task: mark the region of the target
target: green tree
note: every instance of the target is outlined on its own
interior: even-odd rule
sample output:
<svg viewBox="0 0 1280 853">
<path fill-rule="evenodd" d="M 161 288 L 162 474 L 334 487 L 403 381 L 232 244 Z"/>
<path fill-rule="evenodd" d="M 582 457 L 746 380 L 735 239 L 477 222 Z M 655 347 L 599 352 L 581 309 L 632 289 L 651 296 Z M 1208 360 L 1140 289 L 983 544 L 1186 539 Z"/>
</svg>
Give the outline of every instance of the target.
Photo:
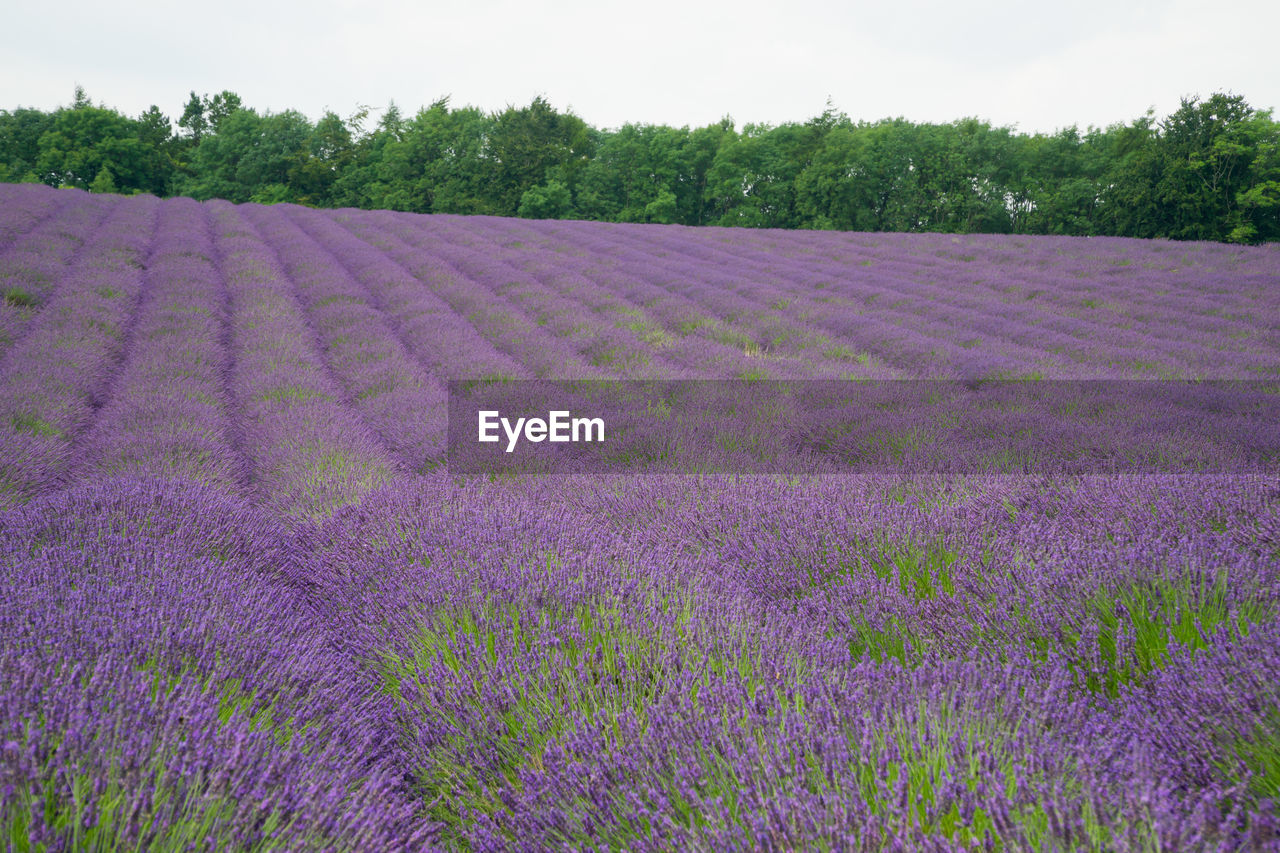
<svg viewBox="0 0 1280 853">
<path fill-rule="evenodd" d="M 314 131 L 312 125 L 301 112 L 288 110 L 280 113 L 268 113 L 257 122 L 256 137 L 248 140 L 239 135 L 236 140 L 244 142 L 236 168 L 236 179 L 252 197 L 262 189 L 275 185 L 289 187 L 286 194 L 274 189 L 269 201 L 303 201 L 302 175 L 310 156 L 310 146 Z M 241 114 L 244 110 L 239 110 L 223 121 L 223 126 L 229 126 L 233 117 Z"/>
<path fill-rule="evenodd" d="M 670 224 L 677 222 L 678 210 L 678 205 L 676 196 L 672 191 L 664 187 L 658 191 L 657 196 L 645 206 L 645 221 L 653 223 Z"/>
<path fill-rule="evenodd" d="M 582 172 L 577 188 L 578 209 L 592 218 L 628 222 L 679 222 L 696 209 L 698 190 L 689 171 L 688 153 L 690 134 L 687 128 L 677 129 L 665 126 L 627 124 L 613 132 L 601 134 L 593 158 Z M 681 210 L 681 195 L 688 205 Z"/>
<path fill-rule="evenodd" d="M 1118 124 L 1108 127 L 1100 140 L 1107 162 L 1098 203 L 1098 233 L 1117 236 L 1152 237 L 1165 235 L 1160 199 L 1156 190 L 1163 170 L 1157 125 L 1153 114 L 1150 110 L 1146 115 L 1127 124 Z"/>
<path fill-rule="evenodd" d="M 305 154 L 294 167 L 289 179 L 299 203 L 316 206 L 329 206 L 333 201 L 338 177 L 353 163 L 356 152 L 352 128 L 332 111 L 327 111 L 312 130 Z M 353 120 L 358 126 L 358 114 Z"/>
<path fill-rule="evenodd" d="M 370 208 L 375 207 L 374 196 L 381 191 L 377 179 L 377 169 L 385 154 L 385 149 L 388 144 L 399 139 L 403 123 L 403 119 L 398 108 L 392 101 L 372 132 L 364 134 L 361 122 L 348 122 L 348 128 L 351 133 L 352 143 L 349 162 L 335 176 L 331 190 L 330 203 L 335 206 Z"/>
<path fill-rule="evenodd" d="M 516 212 L 525 191 L 549 178 L 552 168 L 571 191 L 575 188 L 579 176 L 589 161 L 594 149 L 595 138 L 585 123 L 575 115 L 559 113 L 539 95 L 525 108 L 510 107 L 494 117 L 485 151 L 494 163 L 494 181 L 489 198 L 496 209 L 506 216 Z"/>
<path fill-rule="evenodd" d="M 1267 116 L 1258 116 L 1241 96 L 1216 93 L 1204 101 L 1184 97 L 1179 108 L 1160 125 L 1161 174 L 1156 189 L 1161 206 L 1163 235 L 1179 239 L 1223 240 L 1233 233 L 1245 238 L 1247 229 L 1235 230 L 1247 224 L 1241 208 L 1241 198 L 1247 196 L 1255 175 L 1252 168 L 1260 137 L 1266 132 Z"/>
<path fill-rule="evenodd" d="M 137 134 L 146 151 L 145 176 L 142 189 L 157 195 L 166 195 L 170 192 L 173 177 L 178 167 L 175 155 L 173 128 L 169 118 L 161 112 L 157 106 L 152 105 L 137 118 Z"/>
<path fill-rule="evenodd" d="M 104 164 L 101 168 L 89 187 L 89 191 L 93 193 L 115 193 L 117 189 L 109 169 Z"/>
<path fill-rule="evenodd" d="M 975 118 L 957 120 L 940 130 L 951 156 L 945 161 L 953 165 L 954 170 L 943 183 L 947 190 L 949 202 L 945 230 L 967 233 L 1006 233 L 1013 229 L 1012 213 L 1018 200 L 1014 193 L 1018 155 L 1017 145 L 1008 128 L 996 127 Z M 917 162 L 926 169 L 930 161 L 923 159 Z M 927 194 L 929 186 L 926 174 L 925 189 Z"/>
<path fill-rule="evenodd" d="M 944 162 L 930 163 L 931 156 L 943 159 L 940 153 L 925 151 L 922 128 L 900 119 L 854 126 L 844 125 L 833 128 L 824 138 L 813 159 L 797 179 L 797 207 L 811 227 L 863 230 L 919 230 L 937 226 L 938 208 L 946 202 L 945 182 L 934 174 L 945 175 Z M 931 203 L 921 180 L 938 196 Z"/>
<path fill-rule="evenodd" d="M 1238 208 L 1233 227 L 1227 236 L 1228 240 L 1239 242 L 1255 242 L 1280 240 L 1280 124 L 1272 120 L 1270 111 L 1257 113 L 1253 118 L 1254 155 L 1251 162 L 1248 186 L 1237 194 Z"/>
<path fill-rule="evenodd" d="M 1026 135 L 970 117 L 945 124 L 916 124 L 899 119 L 854 123 L 830 106 L 808 122 L 735 128 L 731 118 L 700 128 L 631 124 L 601 132 L 538 97 L 527 106 L 489 114 L 473 107 L 451 108 L 446 96 L 408 118 L 391 102 L 371 132 L 364 129 L 370 110 L 361 106 L 345 121 L 329 110 L 313 125 L 298 111 L 257 114 L 232 91 L 201 95 L 192 91 L 175 126 L 155 105 L 133 119 L 93 103 L 78 85 L 72 103 L 50 113 L 29 109 L 0 112 L 0 181 L 33 180 L 105 191 L 191 194 L 198 198 L 393 209 L 420 212 L 589 218 L 613 221 L 877 230 L 1090 234 L 1256 242 L 1280 239 L 1280 128 L 1269 111 L 1255 111 L 1240 96 L 1216 93 L 1207 99 L 1184 98 L 1179 109 L 1160 121 L 1152 112 L 1125 125 Z"/>
<path fill-rule="evenodd" d="M 205 97 L 205 110 L 210 131 L 214 133 L 219 132 L 222 123 L 230 116 L 243 108 L 242 98 L 237 94 L 226 89 L 210 98 Z"/>
<path fill-rule="evenodd" d="M 82 89 L 78 88 L 74 106 L 55 111 L 46 131 L 38 139 L 36 169 L 43 181 L 54 186 L 64 185 L 87 189 L 105 165 L 121 192 L 155 189 L 154 165 L 147 144 L 139 137 L 144 130 L 135 121 L 106 108 L 89 106 Z"/>
<path fill-rule="evenodd" d="M 560 219 L 570 217 L 573 208 L 572 196 L 568 187 L 559 180 L 551 179 L 544 185 L 532 187 L 523 194 L 518 211 L 519 217 L 541 219 Z"/>
<path fill-rule="evenodd" d="M 1050 135 L 1037 134 L 1023 139 L 1018 152 L 1020 166 L 1011 191 L 1016 199 L 1012 213 L 1014 230 L 1022 233 L 1088 235 L 1097 233 L 1099 200 L 1103 189 L 1102 178 L 1107 164 L 1102 149 L 1102 132 L 1093 128 L 1083 137 L 1074 125 Z"/>
<path fill-rule="evenodd" d="M 310 145 L 313 129 L 306 117 L 294 110 L 260 116 L 252 109 L 238 108 L 219 120 L 215 132 L 206 135 L 195 150 L 190 165 L 191 177 L 184 186 L 184 191 L 197 198 L 224 198 L 235 202 L 258 201 L 266 203 L 301 200 L 301 173 L 310 155 Z"/>
<path fill-rule="evenodd" d="M 711 222 L 716 212 L 710 188 L 711 170 L 722 147 L 733 143 L 736 139 L 733 120 L 726 115 L 718 123 L 693 130 L 688 137 L 688 141 L 682 151 L 683 173 L 686 177 L 675 190 L 680 222 L 690 225 L 702 225 Z"/>
<path fill-rule="evenodd" d="M 38 181 L 39 139 L 52 127 L 53 114 L 30 108 L 19 108 L 9 112 L 0 110 L 0 167 L 4 172 L 0 179 L 33 182 Z"/>
<path fill-rule="evenodd" d="M 737 137 L 723 140 L 712 163 L 708 176 L 708 192 L 718 213 L 717 224 L 753 227 L 788 228 L 800 227 L 805 218 L 798 204 L 797 183 L 800 175 L 810 166 L 822 147 L 825 139 L 836 126 L 847 121 L 829 109 L 822 116 L 804 124 L 790 123 L 775 127 L 748 124 Z"/>
<path fill-rule="evenodd" d="M 206 113 L 206 102 L 195 91 L 191 91 L 187 102 L 184 107 L 183 113 L 178 122 L 179 127 L 183 128 L 191 139 L 197 144 L 209 129 L 209 123 Z"/>
<path fill-rule="evenodd" d="M 493 121 L 476 108 L 449 109 L 448 98 L 440 98 L 408 121 L 398 120 L 390 127 L 386 118 L 374 136 L 361 168 L 365 174 L 362 191 L 370 206 L 418 212 L 490 214 L 499 212 L 492 200 L 496 166 L 485 148 Z"/>
</svg>

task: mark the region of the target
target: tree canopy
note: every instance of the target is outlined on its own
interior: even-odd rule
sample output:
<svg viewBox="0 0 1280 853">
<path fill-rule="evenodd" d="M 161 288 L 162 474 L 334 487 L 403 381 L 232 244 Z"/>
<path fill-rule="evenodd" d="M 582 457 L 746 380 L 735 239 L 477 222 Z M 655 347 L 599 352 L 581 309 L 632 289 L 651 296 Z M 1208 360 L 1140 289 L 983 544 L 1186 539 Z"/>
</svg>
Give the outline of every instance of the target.
<svg viewBox="0 0 1280 853">
<path fill-rule="evenodd" d="M 1068 127 L 1051 134 L 1027 134 L 969 117 L 946 123 L 914 123 L 901 118 L 856 122 L 832 107 L 807 122 L 737 127 L 730 117 L 700 128 L 637 124 L 602 130 L 542 99 L 490 113 L 441 98 L 408 117 L 393 103 L 370 128 L 368 107 L 343 118 L 330 110 L 314 122 L 298 111 L 258 112 L 232 91 L 191 95 L 175 123 L 155 106 L 134 118 L 94 103 L 78 88 L 71 104 L 49 112 L 23 108 L 0 112 L 0 181 L 35 181 L 102 192 L 135 192 L 324 207 L 346 206 L 427 212 L 749 227 L 1099 235 L 1252 242 L 1280 240 L 1280 124 L 1239 95 L 1182 98 L 1180 108 L 1160 120 L 1151 114 L 1105 128 Z"/>
</svg>

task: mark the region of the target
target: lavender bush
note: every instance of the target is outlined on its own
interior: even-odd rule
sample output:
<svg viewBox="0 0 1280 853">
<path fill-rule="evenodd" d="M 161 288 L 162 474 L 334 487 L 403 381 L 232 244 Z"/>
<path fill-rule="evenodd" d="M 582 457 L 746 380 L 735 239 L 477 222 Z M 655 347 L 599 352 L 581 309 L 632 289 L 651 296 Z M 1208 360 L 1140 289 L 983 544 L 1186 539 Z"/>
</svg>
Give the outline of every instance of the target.
<svg viewBox="0 0 1280 853">
<path fill-rule="evenodd" d="M 11 184 L 0 193 L 0 830 L 13 849 L 383 849 L 1280 850 L 1280 476 L 1265 465 L 1237 473 L 1221 463 L 1215 436 L 1168 429 L 1170 458 L 1214 462 L 1126 474 L 1057 472 L 685 473 L 460 476 L 446 456 L 447 383 L 538 379 L 954 379 L 1252 380 L 1264 394 L 1280 376 L 1280 249 L 1103 239 L 752 231 L 315 210 L 104 196 Z M 881 410 L 864 417 L 892 451 L 941 428 L 918 411 Z M 1066 409 L 988 416 L 985 425 L 1070 440 Z M 1130 438 L 1168 415 L 1155 406 L 1126 424 Z M 760 415 L 784 436 L 785 408 Z M 731 461 L 743 448 L 707 445 Z"/>
</svg>

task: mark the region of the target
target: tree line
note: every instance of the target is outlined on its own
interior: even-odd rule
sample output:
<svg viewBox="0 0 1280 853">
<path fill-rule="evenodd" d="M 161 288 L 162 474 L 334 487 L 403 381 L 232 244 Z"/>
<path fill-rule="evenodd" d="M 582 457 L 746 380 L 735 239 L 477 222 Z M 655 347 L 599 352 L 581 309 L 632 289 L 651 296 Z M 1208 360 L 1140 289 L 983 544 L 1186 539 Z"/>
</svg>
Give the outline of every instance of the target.
<svg viewBox="0 0 1280 853">
<path fill-rule="evenodd" d="M 1152 114 L 1107 127 L 1027 134 L 970 117 L 947 123 L 915 123 L 900 118 L 857 122 L 831 107 L 807 122 L 737 127 L 730 118 L 696 129 L 637 123 L 603 131 L 537 97 L 528 105 L 489 113 L 471 106 L 455 108 L 443 97 L 409 117 L 392 103 L 374 123 L 366 107 L 343 119 L 330 110 L 314 123 L 299 111 L 258 112 L 229 90 L 211 96 L 192 93 L 176 123 L 154 106 L 135 118 L 97 104 L 78 87 L 72 104 L 48 112 L 29 108 L 0 111 L 0 181 L 27 181 L 111 192 L 421 212 L 777 228 L 1100 235 L 1255 243 L 1280 239 L 1280 124 L 1233 93 L 1183 98 L 1179 109 L 1159 120 Z"/>
</svg>

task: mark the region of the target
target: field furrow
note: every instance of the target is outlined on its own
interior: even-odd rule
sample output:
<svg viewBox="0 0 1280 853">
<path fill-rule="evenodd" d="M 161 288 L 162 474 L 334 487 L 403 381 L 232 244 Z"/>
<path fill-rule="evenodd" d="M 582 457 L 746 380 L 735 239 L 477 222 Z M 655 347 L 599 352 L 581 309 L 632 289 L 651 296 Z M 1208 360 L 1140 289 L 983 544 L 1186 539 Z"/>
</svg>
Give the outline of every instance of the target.
<svg viewBox="0 0 1280 853">
<path fill-rule="evenodd" d="M 142 283 L 142 291 L 123 363 L 105 395 L 106 401 L 73 464 L 74 479 L 92 481 L 119 474 L 196 481 L 231 495 L 243 495 L 248 485 L 247 465 L 233 445 L 231 434 L 233 413 L 225 388 L 228 359 L 222 330 L 228 321 L 221 278 L 215 265 L 206 209 L 191 201 L 179 199 L 164 202 Z"/>
<path fill-rule="evenodd" d="M 97 204 L 69 203 L 38 223 L 31 231 L 20 234 L 0 251 L 0 332 L 0 360 L 29 329 L 40 311 L 51 299 L 55 289 L 65 281 L 66 267 L 73 264 L 78 253 L 99 227 L 108 220 L 113 203 L 109 200 Z"/>
<path fill-rule="evenodd" d="M 286 216 L 264 214 L 253 219 L 277 254 L 307 312 L 309 325 L 316 330 L 331 371 L 344 388 L 345 397 L 408 469 L 417 470 L 442 463 L 446 412 L 446 391 L 438 380 L 422 371 L 393 333 L 385 317 L 368 303 L 367 290 L 351 277 L 331 251 Z"/>
<path fill-rule="evenodd" d="M 325 363 L 313 331 L 306 324 L 296 296 L 273 251 L 263 243 L 250 221 L 232 205 L 216 205 L 213 209 L 215 251 L 231 300 L 231 344 L 234 356 L 233 386 L 242 448 L 251 465 L 254 494 L 269 511 L 300 519 L 320 517 L 384 484 L 396 469 L 396 462 L 356 413 L 343 405 L 343 393 Z"/>
<path fill-rule="evenodd" d="M 32 330 L 6 356 L 0 372 L 0 504 L 10 505 L 63 482 L 79 440 L 97 416 L 120 360 L 125 356 L 124 345 L 134 321 L 152 233 L 156 227 L 159 201 L 151 199 L 119 207 L 78 253 L 61 278 L 65 283 L 42 309 Z"/>
</svg>

